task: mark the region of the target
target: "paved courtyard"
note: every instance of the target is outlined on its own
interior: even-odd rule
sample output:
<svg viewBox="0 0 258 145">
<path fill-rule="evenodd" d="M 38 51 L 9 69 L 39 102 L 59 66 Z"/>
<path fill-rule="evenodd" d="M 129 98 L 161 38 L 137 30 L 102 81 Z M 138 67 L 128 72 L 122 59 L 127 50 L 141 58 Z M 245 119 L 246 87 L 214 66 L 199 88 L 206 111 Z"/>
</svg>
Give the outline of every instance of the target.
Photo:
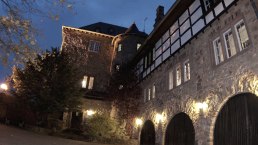
<svg viewBox="0 0 258 145">
<path fill-rule="evenodd" d="M 37 134 L 35 133 L 20 129 L 8 126 L 6 126 L 2 124 L 0 124 L 0 145 L 102 145 L 104 144 L 86 143 L 88 142 L 77 141 L 55 137 L 44 135 Z"/>
</svg>

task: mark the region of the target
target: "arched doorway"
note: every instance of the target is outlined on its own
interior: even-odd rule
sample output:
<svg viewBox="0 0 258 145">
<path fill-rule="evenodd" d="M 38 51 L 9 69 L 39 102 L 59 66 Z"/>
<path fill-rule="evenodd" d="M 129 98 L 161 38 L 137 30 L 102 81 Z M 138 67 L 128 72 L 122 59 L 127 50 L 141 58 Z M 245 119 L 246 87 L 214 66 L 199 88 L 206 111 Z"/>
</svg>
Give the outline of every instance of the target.
<svg viewBox="0 0 258 145">
<path fill-rule="evenodd" d="M 214 134 L 214 145 L 257 145 L 258 143 L 258 97 L 254 95 L 249 93 L 244 93 L 246 94 L 240 94 L 233 97 L 228 100 L 227 102 L 222 108 L 217 117 L 215 125 Z"/>
<path fill-rule="evenodd" d="M 165 139 L 165 145 L 194 145 L 195 143 L 195 134 L 193 125 L 191 120 L 187 114 L 183 113 L 178 113 L 180 114 L 175 115 L 168 125 L 166 130 Z"/>
<path fill-rule="evenodd" d="M 145 122 L 141 131 L 140 140 L 140 145 L 155 145 L 155 128 L 153 123 L 149 120 Z"/>
</svg>

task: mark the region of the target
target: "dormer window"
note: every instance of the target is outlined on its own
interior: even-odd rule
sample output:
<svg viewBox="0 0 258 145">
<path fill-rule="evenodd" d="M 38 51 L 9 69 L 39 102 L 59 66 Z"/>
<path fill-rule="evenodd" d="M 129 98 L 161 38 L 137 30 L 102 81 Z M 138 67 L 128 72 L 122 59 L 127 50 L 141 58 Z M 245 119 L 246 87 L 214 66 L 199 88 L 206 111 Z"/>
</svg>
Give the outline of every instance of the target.
<svg viewBox="0 0 258 145">
<path fill-rule="evenodd" d="M 137 50 L 141 47 L 141 43 L 137 43 Z"/>
<path fill-rule="evenodd" d="M 122 49 L 122 44 L 118 44 L 117 52 L 118 51 L 119 53 Z"/>
</svg>

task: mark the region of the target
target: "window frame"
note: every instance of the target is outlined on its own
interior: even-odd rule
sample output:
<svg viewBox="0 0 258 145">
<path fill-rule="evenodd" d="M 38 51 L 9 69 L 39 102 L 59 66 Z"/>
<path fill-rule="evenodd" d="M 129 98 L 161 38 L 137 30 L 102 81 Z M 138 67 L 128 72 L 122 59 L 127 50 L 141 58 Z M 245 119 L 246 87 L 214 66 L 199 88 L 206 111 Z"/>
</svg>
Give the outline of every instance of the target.
<svg viewBox="0 0 258 145">
<path fill-rule="evenodd" d="M 176 86 L 178 86 L 182 84 L 182 74 L 181 65 L 178 65 L 176 68 Z M 179 74 L 178 72 L 179 69 Z"/>
<path fill-rule="evenodd" d="M 215 64 L 217 65 L 221 63 L 225 60 L 223 52 L 222 42 L 220 37 L 217 37 L 217 38 L 213 40 L 213 48 L 215 60 Z M 218 39 L 220 42 L 220 48 L 217 47 L 217 43 Z M 218 57 L 222 56 L 222 59 L 221 57 L 219 61 Z M 219 51 L 221 52 L 218 52 L 218 50 L 219 48 L 220 50 Z"/>
<path fill-rule="evenodd" d="M 250 44 L 246 44 L 248 45 L 244 48 L 242 46 L 242 42 L 239 40 L 241 40 L 240 37 L 237 27 L 238 26 L 242 24 L 240 23 L 243 23 L 245 28 L 245 30 L 247 34 L 248 39 L 247 42 L 250 41 L 250 40 L 247 29 L 246 25 L 243 19 L 241 19 L 241 20 L 237 22 L 234 26 L 236 34 L 239 47 L 240 51 L 241 51 L 249 47 L 247 46 Z"/>
<path fill-rule="evenodd" d="M 169 90 L 172 90 L 174 87 L 174 83 L 173 82 L 174 78 L 173 75 L 174 71 L 171 69 L 169 72 L 169 80 L 168 78 L 169 82 L 168 81 L 169 85 Z"/>
<path fill-rule="evenodd" d="M 184 82 L 186 82 L 190 80 L 191 78 L 191 68 L 189 59 L 187 59 L 184 63 L 183 68 L 184 66 Z M 186 67 L 186 64 L 188 64 L 190 65 Z M 187 77 L 188 75 L 189 77 L 190 78 Z M 188 69 L 186 69 L 187 67 Z M 189 67 L 190 68 L 188 68 L 188 67 Z M 188 70 L 188 71 L 187 72 L 187 70 Z"/>
<path fill-rule="evenodd" d="M 228 29 L 228 30 L 223 33 L 223 35 L 225 46 L 227 57 L 227 59 L 232 57 L 233 56 L 237 54 L 237 51 L 234 38 L 233 32 L 231 28 Z M 235 54 L 232 54 L 232 52 L 229 53 L 231 53 L 231 56 L 229 56 L 229 54 L 228 50 L 230 49 L 230 51 L 232 50 L 229 48 L 228 47 L 226 37 L 226 33 L 227 35 L 230 31 L 233 39 L 234 48 L 235 50 Z"/>
</svg>

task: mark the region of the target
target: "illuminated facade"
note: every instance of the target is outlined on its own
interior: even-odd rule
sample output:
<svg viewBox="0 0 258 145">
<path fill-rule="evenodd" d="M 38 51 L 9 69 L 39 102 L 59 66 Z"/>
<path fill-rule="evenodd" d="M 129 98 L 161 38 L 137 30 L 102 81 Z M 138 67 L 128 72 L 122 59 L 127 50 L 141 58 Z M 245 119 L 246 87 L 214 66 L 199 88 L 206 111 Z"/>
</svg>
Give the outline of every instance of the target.
<svg viewBox="0 0 258 145">
<path fill-rule="evenodd" d="M 252 145 L 257 144 L 258 132 L 258 117 L 256 113 L 258 110 L 258 62 L 258 41 L 256 40 L 258 37 L 257 1 L 243 0 L 177 0 L 162 20 L 154 29 L 142 46 L 134 61 L 137 72 L 143 92 L 141 103 L 141 113 L 138 117 L 142 119 L 143 123 L 139 132 L 139 145 L 226 145 L 231 144 Z M 155 90 L 153 94 L 153 87 Z"/>
</svg>

